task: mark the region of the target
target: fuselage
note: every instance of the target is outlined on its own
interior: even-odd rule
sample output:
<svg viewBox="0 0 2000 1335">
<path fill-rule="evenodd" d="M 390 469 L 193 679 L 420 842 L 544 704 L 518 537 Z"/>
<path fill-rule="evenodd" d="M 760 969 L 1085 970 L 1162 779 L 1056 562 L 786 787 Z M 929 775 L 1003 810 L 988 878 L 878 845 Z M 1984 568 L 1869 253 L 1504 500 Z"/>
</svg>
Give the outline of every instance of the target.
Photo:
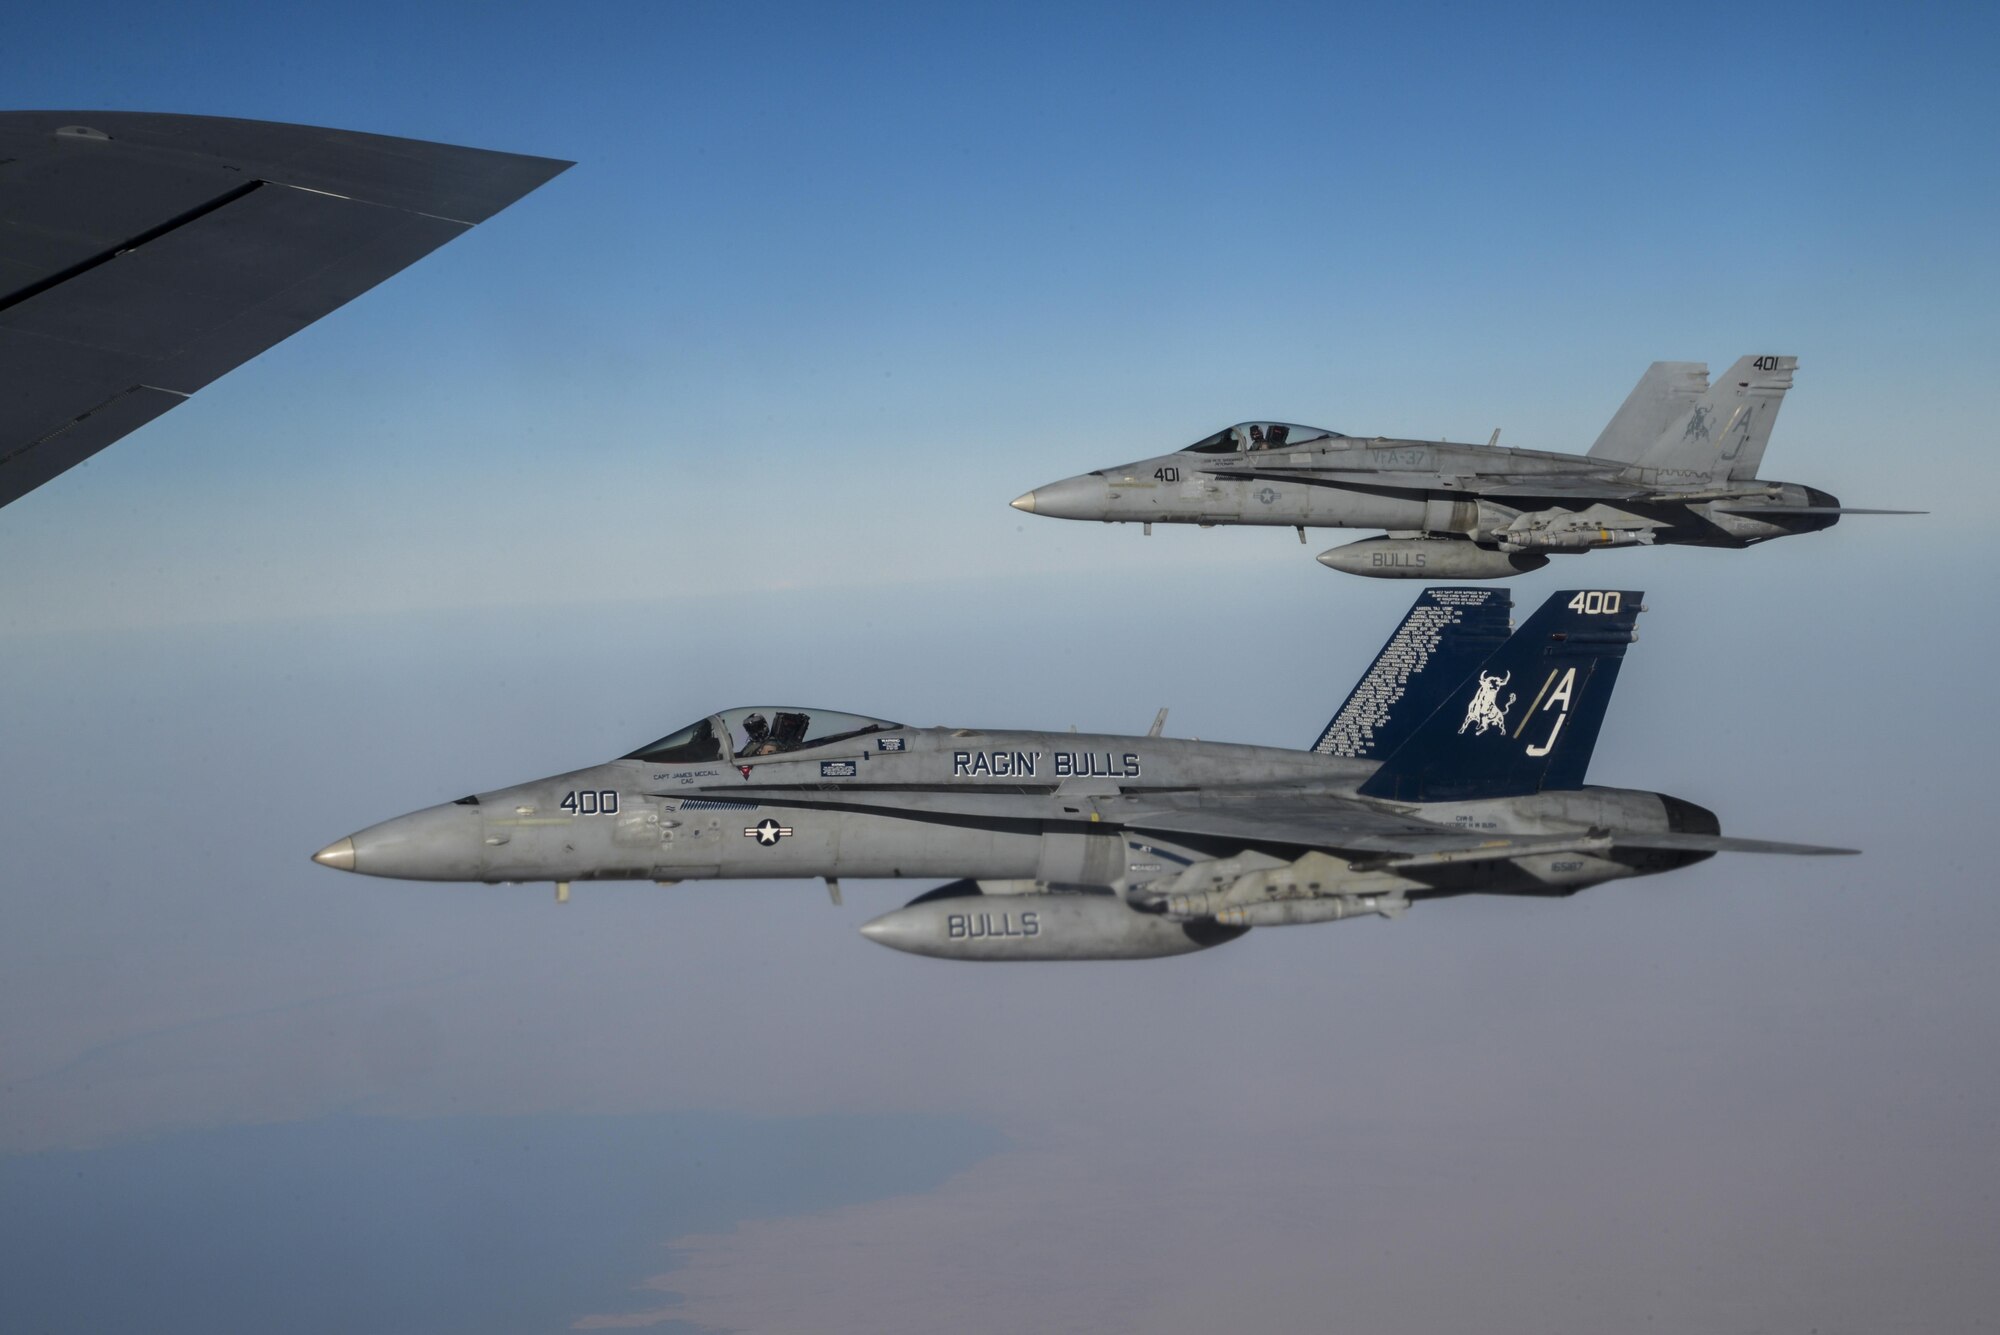
<svg viewBox="0 0 2000 1335">
<path fill-rule="evenodd" d="M 1517 628 L 1504 590 L 1427 588 L 1307 751 L 1164 737 L 1163 717 L 1147 735 L 909 726 L 884 719 L 798 706 L 733 708 L 706 716 L 610 762 L 463 797 L 368 827 L 315 853 L 320 864 L 365 875 L 434 881 L 555 882 L 559 901 L 576 881 L 825 878 L 837 903 L 841 878 L 946 880 L 861 928 L 871 940 L 904 952 L 968 960 L 1140 959 L 1202 951 L 1254 928 L 1397 916 L 1417 901 L 1475 894 L 1561 896 L 1610 880 L 1670 870 L 1724 851 L 1840 852 L 1722 836 L 1714 813 L 1664 794 L 1585 785 L 1586 766 L 1645 597 L 1641 590 L 1556 590 Z"/>
<path fill-rule="evenodd" d="M 954 877 L 1034 880 L 1054 866 L 1044 835 L 1096 824 L 1080 795 L 1067 813 L 1056 800 L 1065 789 L 1157 789 L 1294 782 L 1350 791 L 1373 766 L 1283 749 L 1119 735 L 929 728 L 893 728 L 778 755 L 738 756 L 731 747 L 711 761 L 665 762 L 626 758 L 434 806 L 354 834 L 354 871 L 409 879 L 468 881 L 818 877 Z M 950 819 L 895 813 L 896 804 L 923 802 L 927 794 L 996 798 L 990 812 Z M 872 804 L 866 811 L 815 808 L 818 801 Z M 754 799 L 733 792 L 756 786 Z"/>
<path fill-rule="evenodd" d="M 1254 804 L 1260 794 L 1351 803 L 1375 764 L 1287 749 L 1147 736 L 887 726 L 778 754 L 744 755 L 725 744 L 711 760 L 667 761 L 629 757 L 429 807 L 364 829 L 322 853 L 321 861 L 360 873 L 416 880 L 482 882 L 816 878 L 957 878 L 985 882 L 1132 889 L 1201 861 L 1239 855 L 1258 841 L 1133 832 L 1120 813 L 1156 809 L 1162 801 Z M 1587 788 L 1488 801 L 1376 806 L 1452 830 L 1539 834 L 1608 828 L 1653 831 L 1676 828 L 1675 799 L 1626 790 Z M 1689 855 L 1648 853 L 1486 862 L 1429 877 L 1419 892 L 1551 893 L 1693 861 Z"/>
<path fill-rule="evenodd" d="M 1454 539 L 1500 554 L 1535 557 L 1614 546 L 1665 544 L 1737 547 L 1828 527 L 1836 521 L 1834 497 L 1800 484 L 1728 477 L 1726 460 L 1695 467 L 1640 467 L 1577 455 L 1488 445 L 1389 438 L 1354 438 L 1310 428 L 1296 428 L 1304 444 L 1247 446 L 1239 428 L 1236 445 L 1223 452 L 1204 452 L 1205 445 L 1097 470 L 1036 488 L 1014 502 L 1015 507 L 1042 516 L 1117 523 L 1328 527 L 1384 530 L 1401 540 Z M 1520 562 L 1461 560 L 1461 569 L 1402 568 L 1396 561 L 1328 562 L 1355 574 L 1503 576 L 1528 567 Z M 1581 476 L 1605 483 L 1615 500 L 1576 495 L 1571 485 Z M 1759 508 L 1755 514 L 1733 511 L 1748 500 Z"/>
</svg>

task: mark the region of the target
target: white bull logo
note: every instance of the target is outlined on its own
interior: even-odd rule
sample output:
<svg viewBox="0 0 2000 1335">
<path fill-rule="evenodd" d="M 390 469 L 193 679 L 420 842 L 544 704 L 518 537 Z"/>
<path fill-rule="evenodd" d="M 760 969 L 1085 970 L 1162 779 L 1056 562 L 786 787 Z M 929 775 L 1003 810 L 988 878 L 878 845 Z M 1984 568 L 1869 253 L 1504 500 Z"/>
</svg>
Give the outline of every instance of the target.
<svg viewBox="0 0 2000 1335">
<path fill-rule="evenodd" d="M 1466 715 L 1458 731 L 1461 735 L 1476 724 L 1476 735 L 1482 735 L 1491 728 L 1497 728 L 1504 734 L 1506 726 L 1506 713 L 1518 697 L 1511 691 L 1505 704 L 1498 703 L 1497 691 L 1511 680 L 1511 669 L 1504 675 L 1479 674 L 1479 687 L 1468 707 Z"/>
</svg>

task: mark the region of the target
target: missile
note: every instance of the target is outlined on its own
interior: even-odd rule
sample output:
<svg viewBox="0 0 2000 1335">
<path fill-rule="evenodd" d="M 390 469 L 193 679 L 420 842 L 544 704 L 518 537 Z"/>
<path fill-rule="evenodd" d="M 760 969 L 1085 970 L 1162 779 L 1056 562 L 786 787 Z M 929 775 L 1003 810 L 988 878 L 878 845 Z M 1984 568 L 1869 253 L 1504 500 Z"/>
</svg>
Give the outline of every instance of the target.
<svg viewBox="0 0 2000 1335">
<path fill-rule="evenodd" d="M 1501 579 L 1547 566 L 1549 557 L 1527 552 L 1508 553 L 1481 547 L 1466 539 L 1377 537 L 1364 539 L 1322 552 L 1316 559 L 1328 567 L 1348 573 L 1381 578 L 1444 579 Z"/>
<path fill-rule="evenodd" d="M 1237 938 L 1249 929 L 1206 921 L 1184 923 L 1136 911 L 1112 892 L 987 895 L 970 888 L 961 893 L 932 893 L 866 923 L 859 930 L 871 940 L 899 951 L 947 959 L 999 961 L 1144 959 L 1191 953 Z"/>
<path fill-rule="evenodd" d="M 1492 531 L 1490 535 L 1518 551 L 1579 551 L 1607 547 L 1652 545 L 1656 538 L 1653 527 L 1643 524 L 1616 526 L 1567 512 L 1538 512 L 1519 516 L 1506 529 Z"/>
<path fill-rule="evenodd" d="M 1375 895 L 1371 894 L 1268 901 L 1223 909 L 1214 916 L 1220 924 L 1245 927 L 1313 924 L 1371 915 L 1394 919 L 1409 909 L 1409 901 L 1401 895 Z"/>
</svg>

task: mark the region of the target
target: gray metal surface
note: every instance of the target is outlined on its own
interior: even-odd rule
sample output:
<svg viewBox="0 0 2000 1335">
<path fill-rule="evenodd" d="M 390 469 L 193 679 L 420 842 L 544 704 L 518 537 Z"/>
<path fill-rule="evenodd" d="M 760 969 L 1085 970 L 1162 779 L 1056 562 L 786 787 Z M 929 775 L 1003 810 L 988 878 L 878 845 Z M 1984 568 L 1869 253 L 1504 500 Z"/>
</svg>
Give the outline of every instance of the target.
<svg viewBox="0 0 2000 1335">
<path fill-rule="evenodd" d="M 1017 510 L 1048 517 L 1116 523 L 1285 526 L 1381 529 L 1387 532 L 1321 553 L 1320 562 L 1339 571 L 1377 578 L 1496 579 L 1539 568 L 1553 557 L 1609 548 L 1672 545 L 1737 548 L 1830 527 L 1844 514 L 1916 512 L 1852 509 L 1811 486 L 1760 479 L 1756 473 L 1798 362 L 1793 356 L 1755 355 L 1741 358 L 1711 385 L 1703 363 L 1654 362 L 1586 455 L 1530 450 L 1486 445 L 1385 437 L 1356 438 L 1321 428 L 1274 422 L 1244 422 L 1171 453 L 1100 469 L 1035 488 L 1012 502 Z"/>
<path fill-rule="evenodd" d="M 1310 751 L 1142 735 L 925 727 L 793 706 L 738 708 L 707 717 L 617 760 L 407 813 L 331 843 L 314 858 L 334 870 L 414 880 L 559 883 L 601 880 L 951 878 L 951 883 L 869 923 L 865 934 L 896 949 L 950 958 L 1027 960 L 1153 958 L 1220 945 L 1250 928 L 1398 915 L 1414 903 L 1466 894 L 1566 895 L 1605 881 L 1668 870 L 1725 851 L 1783 853 L 1843 851 L 1723 837 L 1711 812 L 1663 793 L 1585 786 L 1582 774 L 1642 600 L 1634 591 L 1558 592 L 1514 634 L 1504 636 L 1505 590 L 1427 589 Z"/>
<path fill-rule="evenodd" d="M 122 112 L 0 112 L 0 382 L 0 506 L 11 502 L 173 407 L 194 392 L 486 219 L 569 166 L 567 162 L 330 129 L 229 119 Z"/>
</svg>

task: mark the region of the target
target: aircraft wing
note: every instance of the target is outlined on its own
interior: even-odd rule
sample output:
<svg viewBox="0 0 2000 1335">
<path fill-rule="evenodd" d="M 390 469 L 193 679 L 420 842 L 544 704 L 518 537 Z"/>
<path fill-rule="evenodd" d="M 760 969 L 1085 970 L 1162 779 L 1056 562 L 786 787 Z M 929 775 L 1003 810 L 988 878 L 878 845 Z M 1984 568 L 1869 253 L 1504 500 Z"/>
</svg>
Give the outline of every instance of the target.
<svg viewBox="0 0 2000 1335">
<path fill-rule="evenodd" d="M 1584 830 L 1563 833 L 1506 835 L 1438 827 L 1346 797 L 1300 795 L 1294 790 L 1234 789 L 1222 803 L 1196 792 L 1068 795 L 1040 786 L 946 790 L 837 784 L 745 785 L 657 794 L 704 800 L 734 800 L 795 808 L 863 812 L 945 824 L 993 825 L 1012 821 L 1099 820 L 1129 830 L 1341 853 L 1386 866 L 1418 866 L 1614 848 L 1805 855 L 1850 855 L 1858 850 L 1691 833 Z"/>
<path fill-rule="evenodd" d="M 1500 497 L 1549 498 L 1564 501 L 1610 502 L 1669 499 L 1654 488 L 1633 485 L 1602 477 L 1556 474 L 1478 479 L 1470 488 L 1484 495 Z"/>
<path fill-rule="evenodd" d="M 1201 470 L 1215 476 L 1255 480 L 1274 480 L 1371 491 L 1399 493 L 1465 489 L 1461 478 L 1432 472 L 1316 469 L 1304 466 L 1292 467 L 1271 467 L 1250 468 L 1212 468 Z"/>
<path fill-rule="evenodd" d="M 1596 474 L 1481 475 L 1380 470 L 1318 469 L 1306 467 L 1268 467 L 1251 469 L 1204 469 L 1215 476 L 1295 482 L 1354 490 L 1397 493 L 1449 491 L 1492 496 L 1546 497 L 1559 500 L 1628 501 L 1656 497 L 1656 489 L 1628 484 Z"/>
<path fill-rule="evenodd" d="M 1613 837 L 1616 846 L 1677 851 L 1730 852 L 1760 854 L 1823 856 L 1858 855 L 1860 851 L 1856 849 L 1683 832 L 1665 832 L 1637 834 L 1619 832 Z"/>
<path fill-rule="evenodd" d="M 1220 465 L 1201 470 L 1214 476 L 1291 482 L 1397 495 L 1455 492 L 1504 500 L 1542 500 L 1563 504 L 1692 504 L 1711 501 L 1718 510 L 1741 515 L 1882 514 L 1919 514 L 1928 512 L 1829 506 L 1791 506 L 1763 500 L 1769 488 L 1760 486 L 1736 493 L 1699 489 L 1675 491 L 1633 484 L 1603 472 L 1496 474 L 1471 474 L 1351 469 L 1305 465 L 1234 467 Z"/>
<path fill-rule="evenodd" d="M 1718 504 L 1714 508 L 1726 513 L 1748 516 L 1767 515 L 1925 515 L 1928 511 L 1847 507 L 1841 506 L 1787 506 L 1775 504 Z"/>
<path fill-rule="evenodd" d="M 220 118 L 120 112 L 0 112 L 0 421 L 0 506 L 11 502 L 185 400 L 189 395 L 486 219 L 571 165 L 561 161 L 329 129 Z"/>
<path fill-rule="evenodd" d="M 1488 832 L 1442 829 L 1342 798 L 1257 802 L 1252 806 L 1184 807 L 1118 818 L 1131 828 L 1171 833 L 1214 836 L 1356 855 L 1393 867 L 1521 857 L 1531 854 L 1618 848 L 1801 855 L 1846 855 L 1859 850 L 1692 833 L 1585 830 L 1564 833 L 1501 835 Z"/>
<path fill-rule="evenodd" d="M 1763 487 L 1738 499 L 1706 490 L 1676 491 L 1632 484 L 1607 475 L 1579 473 L 1480 475 L 1353 470 L 1261 469 L 1254 471 L 1218 471 L 1217 475 L 1287 481 L 1398 494 L 1438 491 L 1458 492 L 1505 500 L 1545 500 L 1563 504 L 1591 503 L 1692 504 L 1707 501 L 1723 512 L 1745 515 L 1878 514 L 1921 514 L 1929 512 L 1830 506 L 1798 506 L 1762 501 Z"/>
<path fill-rule="evenodd" d="M 1182 832 L 1255 842 L 1293 843 L 1303 847 L 1345 848 L 1358 834 L 1431 833 L 1457 837 L 1352 799 L 1300 797 L 1295 790 L 1232 789 L 1236 804 L 1200 806 L 1202 795 L 1194 790 L 1119 792 L 1107 783 L 1101 791 L 1087 786 L 1067 791 L 1052 785 L 991 785 L 948 789 L 848 783 L 774 785 L 745 784 L 659 792 L 652 796 L 741 801 L 800 808 L 861 812 L 948 823 L 1073 820 L 1167 833 Z"/>
<path fill-rule="evenodd" d="M 1401 841 L 1432 839 L 1441 847 L 1476 847 L 1487 836 L 1444 830 L 1344 797 L 1259 796 L 1222 805 L 1163 804 L 1150 810 L 1117 813 L 1116 820 L 1130 828 L 1161 833 L 1217 837 L 1309 849 L 1366 852 L 1381 851 Z"/>
</svg>

